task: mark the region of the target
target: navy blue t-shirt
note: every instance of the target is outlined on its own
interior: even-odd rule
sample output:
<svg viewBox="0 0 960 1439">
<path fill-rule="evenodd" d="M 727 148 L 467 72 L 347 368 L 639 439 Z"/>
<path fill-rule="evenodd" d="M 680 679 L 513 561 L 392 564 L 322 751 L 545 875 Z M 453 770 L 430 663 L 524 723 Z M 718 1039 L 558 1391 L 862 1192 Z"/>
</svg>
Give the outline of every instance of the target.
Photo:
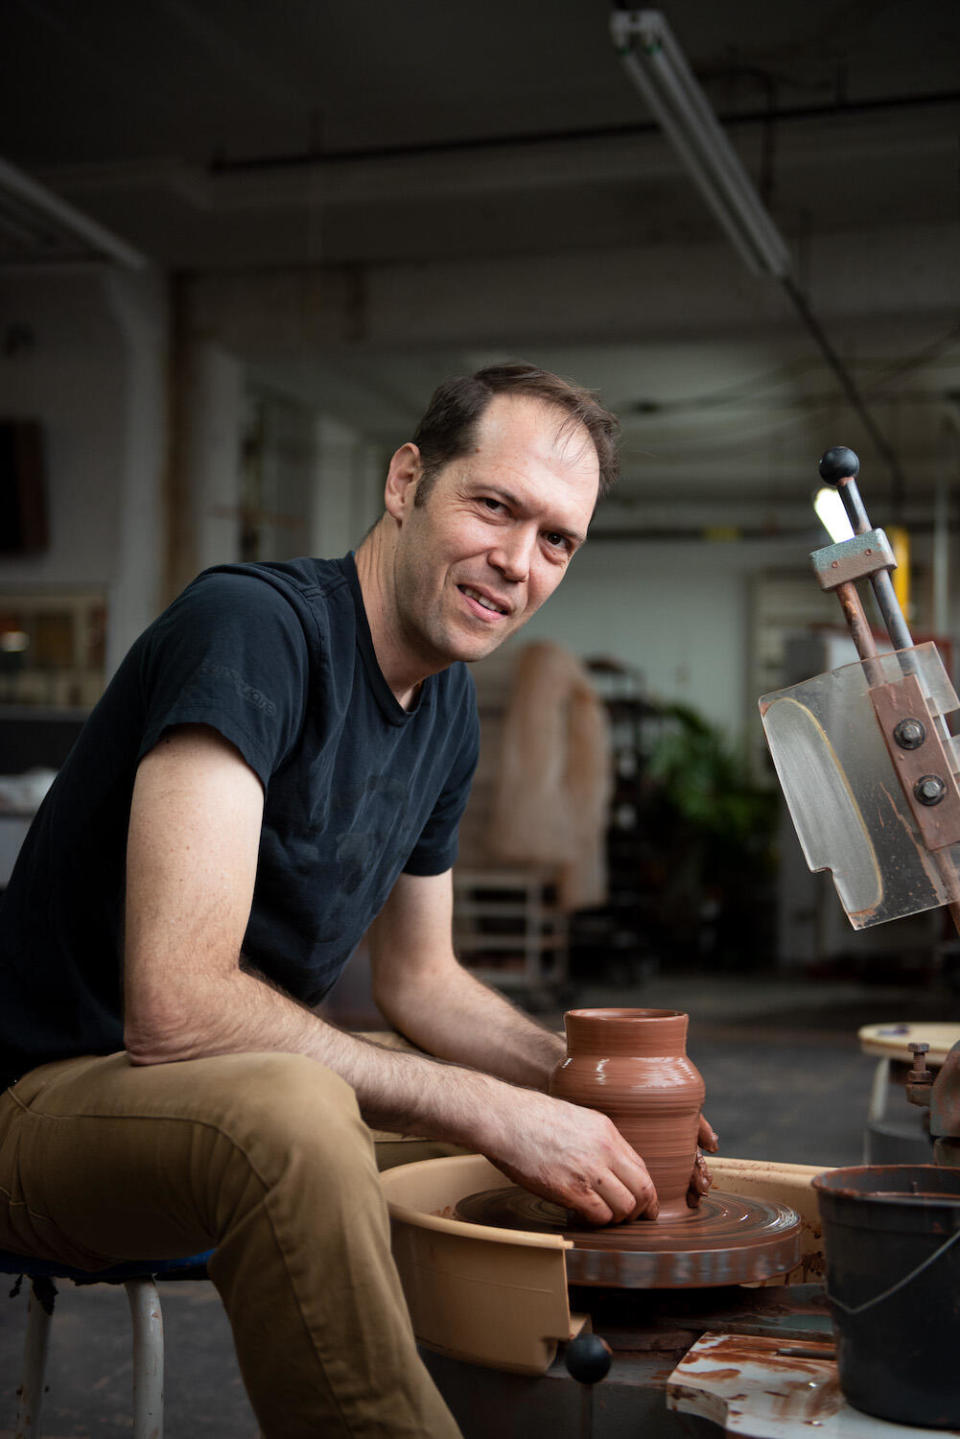
<svg viewBox="0 0 960 1439">
<path fill-rule="evenodd" d="M 426 876 L 445 872 L 456 858 L 456 834 L 477 759 L 478 729 L 473 681 L 460 663 L 426 680 L 411 711 L 401 709 L 377 664 L 352 555 L 340 560 L 223 566 L 203 573 L 135 643 L 85 726 L 33 823 L 0 908 L 0 1078 L 8 1079 L 41 1062 L 83 1053 L 108 1053 L 122 1048 L 121 979 L 126 840 L 132 789 L 138 763 L 171 725 L 208 724 L 235 745 L 265 787 L 264 813 L 254 897 L 242 951 L 257 969 L 296 998 L 312 1006 L 328 991 L 402 872 Z"/>
</svg>

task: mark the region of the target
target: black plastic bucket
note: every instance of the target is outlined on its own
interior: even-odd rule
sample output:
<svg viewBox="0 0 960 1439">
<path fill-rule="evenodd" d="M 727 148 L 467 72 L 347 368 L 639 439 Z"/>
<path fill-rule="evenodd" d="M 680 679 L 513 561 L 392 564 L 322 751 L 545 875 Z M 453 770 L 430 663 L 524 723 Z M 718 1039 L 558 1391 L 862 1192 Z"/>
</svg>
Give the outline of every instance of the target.
<svg viewBox="0 0 960 1439">
<path fill-rule="evenodd" d="M 818 1175 L 813 1182 L 818 1195 L 826 1252 L 828 1289 L 837 1337 L 838 1369 L 842 1392 L 853 1406 L 879 1418 L 926 1427 L 960 1427 L 960 1169 L 925 1165 L 843 1167 Z"/>
</svg>

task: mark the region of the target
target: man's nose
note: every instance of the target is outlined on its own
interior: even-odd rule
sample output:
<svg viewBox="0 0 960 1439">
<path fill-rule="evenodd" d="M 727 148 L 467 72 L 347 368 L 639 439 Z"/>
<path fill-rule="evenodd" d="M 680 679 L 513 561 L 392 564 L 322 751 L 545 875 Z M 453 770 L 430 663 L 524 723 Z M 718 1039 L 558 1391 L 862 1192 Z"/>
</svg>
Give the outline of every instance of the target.
<svg viewBox="0 0 960 1439">
<path fill-rule="evenodd" d="M 512 582 L 524 582 L 529 574 L 533 549 L 537 536 L 521 531 L 511 533 L 510 537 L 502 537 L 496 547 L 491 550 L 488 557 L 491 565 L 500 571 L 504 578 Z"/>
</svg>

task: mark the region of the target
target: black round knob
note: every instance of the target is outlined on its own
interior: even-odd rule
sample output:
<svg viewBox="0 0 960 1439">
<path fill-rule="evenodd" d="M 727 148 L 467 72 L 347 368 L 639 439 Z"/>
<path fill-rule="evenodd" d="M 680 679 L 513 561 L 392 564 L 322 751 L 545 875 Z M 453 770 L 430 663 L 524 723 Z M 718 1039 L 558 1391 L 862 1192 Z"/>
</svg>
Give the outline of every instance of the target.
<svg viewBox="0 0 960 1439">
<path fill-rule="evenodd" d="M 819 474 L 826 483 L 837 485 L 843 478 L 855 477 L 859 474 L 860 462 L 855 452 L 845 446 L 837 446 L 826 451 L 819 462 Z"/>
<path fill-rule="evenodd" d="M 932 807 L 938 805 L 945 797 L 947 790 L 946 784 L 941 777 L 932 774 L 923 776 L 915 783 L 913 792 L 918 802 L 925 806 Z"/>
<path fill-rule="evenodd" d="M 593 1385 L 606 1377 L 611 1365 L 611 1350 L 604 1340 L 593 1333 L 581 1333 L 567 1345 L 564 1358 L 566 1367 L 572 1378 L 582 1384 Z"/>
</svg>

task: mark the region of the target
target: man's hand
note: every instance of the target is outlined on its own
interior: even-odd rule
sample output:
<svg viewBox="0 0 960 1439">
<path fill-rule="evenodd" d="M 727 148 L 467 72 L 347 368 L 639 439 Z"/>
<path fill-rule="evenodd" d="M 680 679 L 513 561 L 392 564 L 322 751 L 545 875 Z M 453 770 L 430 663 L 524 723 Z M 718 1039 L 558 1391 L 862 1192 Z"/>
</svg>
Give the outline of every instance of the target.
<svg viewBox="0 0 960 1439">
<path fill-rule="evenodd" d="M 706 1118 L 701 1114 L 699 1122 L 698 1147 L 687 1196 L 688 1207 L 696 1208 L 701 1198 L 708 1192 L 712 1182 L 711 1173 L 703 1157 L 702 1149 L 715 1154 L 719 1144 L 718 1137 Z"/>
<path fill-rule="evenodd" d="M 643 1161 L 608 1118 L 599 1111 L 527 1090 L 512 1090 L 512 1101 L 496 1113 L 497 1132 L 494 1143 L 482 1150 L 506 1175 L 531 1191 L 573 1210 L 591 1224 L 602 1225 L 643 1217 L 655 1219 L 659 1210 L 655 1189 Z"/>
</svg>

